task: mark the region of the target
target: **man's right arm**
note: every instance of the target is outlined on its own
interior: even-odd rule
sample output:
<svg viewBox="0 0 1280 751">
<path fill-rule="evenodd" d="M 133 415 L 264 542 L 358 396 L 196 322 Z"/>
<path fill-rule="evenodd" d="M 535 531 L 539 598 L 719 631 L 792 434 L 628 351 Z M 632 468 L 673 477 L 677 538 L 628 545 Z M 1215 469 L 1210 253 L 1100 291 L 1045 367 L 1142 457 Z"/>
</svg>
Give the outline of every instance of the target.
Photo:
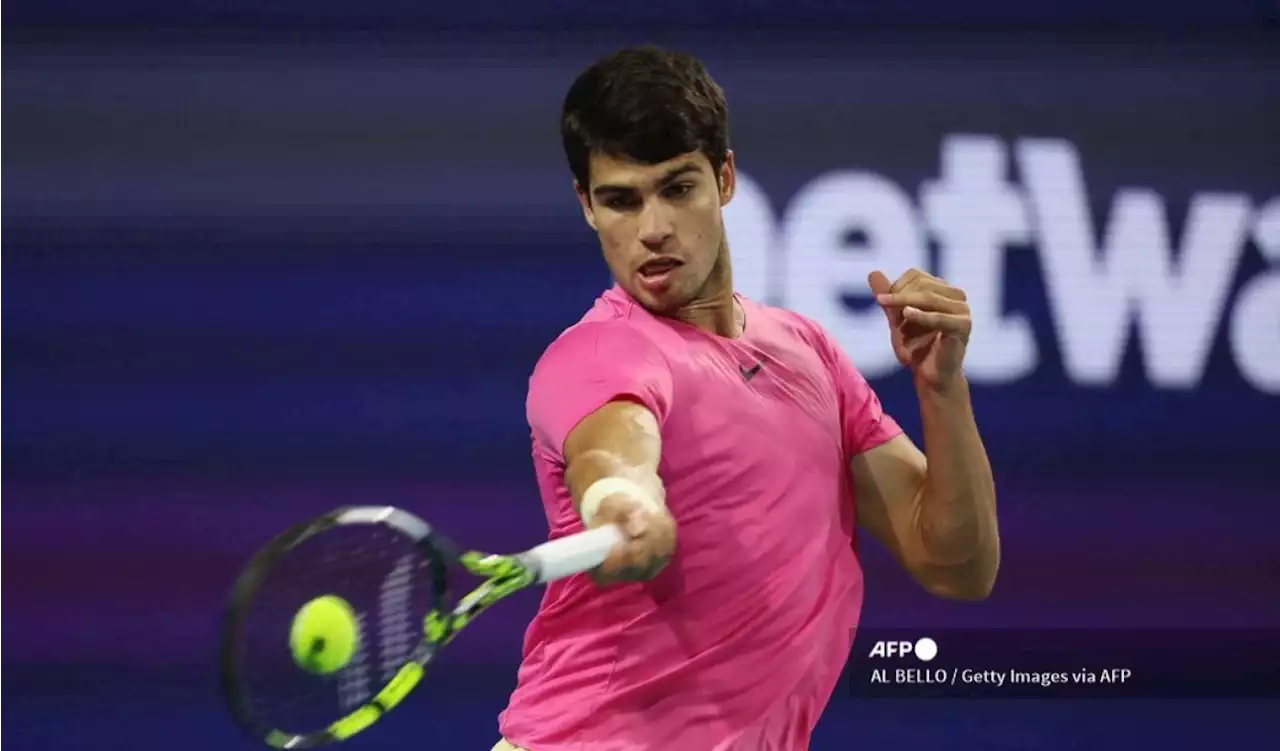
<svg viewBox="0 0 1280 751">
<path fill-rule="evenodd" d="M 622 581 L 640 581 L 652 578 L 667 564 L 674 552 L 677 526 L 665 506 L 665 490 L 657 471 L 662 452 L 658 419 L 648 408 L 631 400 L 614 400 L 592 412 L 571 430 L 564 444 L 565 482 L 573 497 L 574 508 L 589 529 L 610 523 L 617 524 L 626 538 L 593 574 L 594 580 L 601 585 Z"/>
</svg>

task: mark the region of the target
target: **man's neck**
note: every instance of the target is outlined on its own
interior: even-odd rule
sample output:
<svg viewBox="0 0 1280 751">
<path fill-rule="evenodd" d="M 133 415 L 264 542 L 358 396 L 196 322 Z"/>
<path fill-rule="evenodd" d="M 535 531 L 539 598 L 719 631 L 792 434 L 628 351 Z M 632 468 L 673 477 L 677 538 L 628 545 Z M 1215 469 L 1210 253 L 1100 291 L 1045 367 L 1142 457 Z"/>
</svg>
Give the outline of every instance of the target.
<svg viewBox="0 0 1280 751">
<path fill-rule="evenodd" d="M 745 315 L 740 309 L 733 293 L 732 273 L 727 248 L 722 248 L 719 258 L 701 294 L 691 302 L 674 313 L 672 317 L 715 335 L 728 338 L 736 338 L 742 335 L 745 328 Z"/>
<path fill-rule="evenodd" d="M 672 314 L 671 317 L 689 324 L 709 333 L 726 338 L 736 338 L 742 334 L 745 321 L 731 292 L 727 292 L 710 298 L 700 298 Z"/>
</svg>

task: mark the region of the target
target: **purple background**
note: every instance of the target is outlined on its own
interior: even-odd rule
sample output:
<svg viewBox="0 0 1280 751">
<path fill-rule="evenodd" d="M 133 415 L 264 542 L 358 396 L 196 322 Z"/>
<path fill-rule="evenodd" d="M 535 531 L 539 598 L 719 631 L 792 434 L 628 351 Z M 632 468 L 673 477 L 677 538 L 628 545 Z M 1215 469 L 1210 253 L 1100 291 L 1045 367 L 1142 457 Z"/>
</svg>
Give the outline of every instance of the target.
<svg viewBox="0 0 1280 751">
<path fill-rule="evenodd" d="M 498 551 L 528 546 L 546 535 L 529 462 L 523 402 L 528 373 L 542 349 L 607 283 L 594 241 L 577 215 L 556 133 L 556 111 L 571 77 L 601 51 L 637 39 L 599 33 L 477 35 L 432 27 L 420 3 L 368 3 L 344 25 L 344 3 L 296 3 L 270 21 L 205 2 L 123 5 L 48 1 L 6 8 L 19 27 L 5 48 L 4 284 L 4 741 L 14 748 L 251 749 L 228 722 L 214 691 L 216 626 L 231 583 L 247 556 L 283 526 L 343 503 L 395 503 L 422 514 L 468 545 Z M 1268 4 L 1173 4 L 1163 21 L 1241 29 L 1174 42 L 1145 35 L 900 31 L 929 23 L 906 6 L 878 20 L 895 34 L 735 33 L 730 41 L 663 35 L 703 55 L 730 95 L 738 159 L 779 206 L 824 170 L 852 165 L 887 175 L 910 193 L 938 172 L 938 141 L 949 132 L 1068 138 L 1082 151 L 1097 222 L 1120 187 L 1148 185 L 1164 195 L 1176 230 L 1192 192 L 1243 191 L 1258 205 L 1280 193 L 1280 67 L 1273 42 L 1244 28 L 1271 17 Z M 1063 378 L 1037 264 L 1020 255 L 1008 263 L 1008 309 L 1030 314 L 1045 360 L 1032 376 L 1008 387 L 976 387 L 974 398 L 1000 483 L 1004 562 L 996 592 L 985 604 L 948 604 L 925 597 L 877 550 L 869 551 L 866 625 L 882 627 L 1280 627 L 1275 465 L 1277 399 L 1246 384 L 1235 369 L 1221 325 L 1204 381 L 1192 392 L 1158 391 L 1143 381 L 1140 352 L 1131 351 L 1116 385 L 1083 390 Z M 1190 748 L 1255 739 L 1274 708 L 1255 701 L 867 701 L 837 695 L 818 729 L 813 748 Z M 449 684 L 431 683 L 353 748 L 489 748 L 538 594 L 526 593 L 479 620 L 436 669 Z M 1023 20 L 1043 28 L 1102 20 L 1141 26 L 1142 8 L 1089 3 Z M 909 382 L 900 375 L 874 382 L 888 408 L 919 438 Z M 814 29 L 856 20 L 804 2 L 788 5 Z M 959 23 L 1017 18 L 1019 3 L 985 2 Z M 1269 263 L 1250 246 L 1226 303 Z M 553 6 L 585 28 L 614 18 L 564 1 Z M 484 22 L 459 5 L 438 26 L 479 27 Z M 782 20 L 788 10 L 757 3 L 758 20 Z M 182 35 L 145 31 L 146 26 L 188 27 Z"/>
</svg>

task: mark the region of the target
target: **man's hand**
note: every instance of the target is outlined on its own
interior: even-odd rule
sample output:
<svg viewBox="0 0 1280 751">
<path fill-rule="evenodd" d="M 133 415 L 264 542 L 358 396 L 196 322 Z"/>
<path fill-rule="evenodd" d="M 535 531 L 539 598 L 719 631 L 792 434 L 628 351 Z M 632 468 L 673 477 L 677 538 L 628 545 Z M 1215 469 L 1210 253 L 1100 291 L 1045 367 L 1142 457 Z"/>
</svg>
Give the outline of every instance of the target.
<svg viewBox="0 0 1280 751">
<path fill-rule="evenodd" d="M 873 271 L 868 278 L 869 286 L 888 318 L 894 351 L 900 363 L 912 370 L 918 385 L 925 385 L 936 391 L 945 391 L 962 375 L 962 364 L 972 325 L 972 321 L 964 292 L 925 272 L 912 268 L 891 284 L 883 272 Z"/>
<path fill-rule="evenodd" d="M 611 523 L 617 525 L 622 531 L 625 539 L 613 549 L 604 563 L 591 573 L 593 578 L 600 585 L 631 581 L 645 581 L 657 575 L 672 558 L 676 541 L 676 524 L 666 509 L 656 513 L 649 512 L 645 506 L 624 494 L 614 494 L 603 499 L 591 524 L 592 528 Z"/>
</svg>

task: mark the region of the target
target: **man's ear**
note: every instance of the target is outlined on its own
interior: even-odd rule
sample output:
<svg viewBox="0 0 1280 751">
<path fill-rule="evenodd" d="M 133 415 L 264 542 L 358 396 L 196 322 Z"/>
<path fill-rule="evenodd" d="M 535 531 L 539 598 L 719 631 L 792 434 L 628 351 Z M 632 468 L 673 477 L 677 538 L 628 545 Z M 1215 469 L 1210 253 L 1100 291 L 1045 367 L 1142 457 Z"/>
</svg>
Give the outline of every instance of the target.
<svg viewBox="0 0 1280 751">
<path fill-rule="evenodd" d="M 723 206 L 727 205 L 732 199 L 736 192 L 736 169 L 733 151 L 727 151 L 724 163 L 721 167 L 718 179 L 720 192 L 721 204 Z"/>
<path fill-rule="evenodd" d="M 582 187 L 579 182 L 574 180 L 574 189 L 582 208 L 584 217 L 588 225 L 595 231 L 596 227 L 590 196 Z"/>
</svg>

